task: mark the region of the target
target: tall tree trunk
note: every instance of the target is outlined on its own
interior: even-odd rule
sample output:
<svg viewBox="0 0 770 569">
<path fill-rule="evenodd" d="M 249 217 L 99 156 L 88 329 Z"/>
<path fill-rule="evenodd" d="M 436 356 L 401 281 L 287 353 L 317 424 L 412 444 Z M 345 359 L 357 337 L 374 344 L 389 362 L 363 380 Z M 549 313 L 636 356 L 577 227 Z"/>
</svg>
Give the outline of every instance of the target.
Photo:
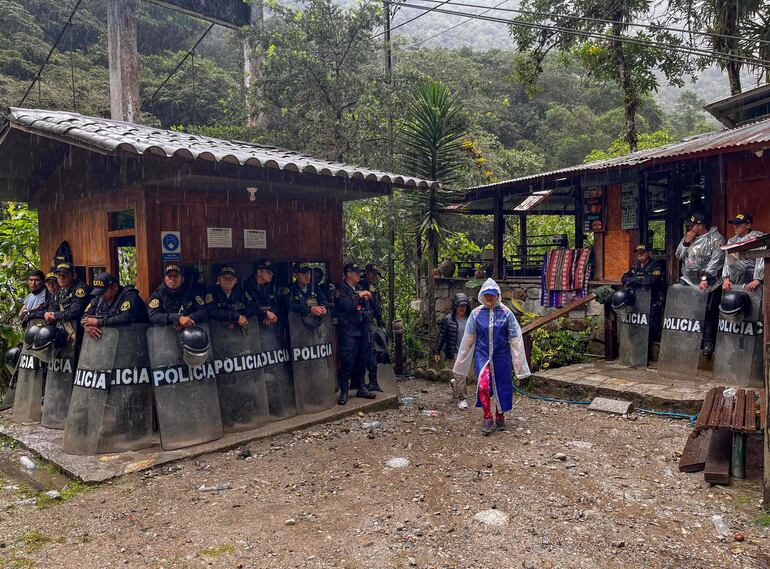
<svg viewBox="0 0 770 569">
<path fill-rule="evenodd" d="M 714 32 L 728 36 L 739 36 L 740 32 L 738 24 L 738 0 L 715 0 L 715 13 Z M 741 80 L 740 76 L 741 64 L 733 61 L 727 61 L 724 66 L 727 72 L 731 95 L 736 95 L 742 92 Z M 724 52 L 731 55 L 738 55 L 740 51 L 739 40 L 730 38 L 722 38 L 716 37 L 713 41 L 714 50 Z"/>
<path fill-rule="evenodd" d="M 261 87 L 261 82 L 264 71 L 265 46 L 264 5 L 262 0 L 253 0 L 251 4 L 251 23 L 248 35 L 243 41 L 243 75 L 246 92 L 247 124 L 249 128 L 257 126 L 267 128 L 267 118 L 265 114 L 257 111 L 256 109 L 262 96 Z"/>
<path fill-rule="evenodd" d="M 629 144 L 630 152 L 636 152 L 638 148 L 638 135 L 636 127 L 636 113 L 638 105 L 638 99 L 632 84 L 630 73 L 626 65 L 625 56 L 623 49 L 623 43 L 619 40 L 611 40 L 615 60 L 617 77 L 618 82 L 622 90 L 626 124 L 626 139 Z M 612 24 L 613 35 L 620 37 L 625 27 L 622 12 L 617 12 L 613 15 L 613 19 L 616 23 Z"/>
<path fill-rule="evenodd" d="M 426 296 L 424 305 L 424 320 L 427 327 L 429 340 L 429 347 L 434 345 L 437 333 L 436 310 L 435 287 L 435 283 L 432 264 L 430 261 L 436 252 L 434 247 L 431 247 L 426 258 Z"/>
</svg>

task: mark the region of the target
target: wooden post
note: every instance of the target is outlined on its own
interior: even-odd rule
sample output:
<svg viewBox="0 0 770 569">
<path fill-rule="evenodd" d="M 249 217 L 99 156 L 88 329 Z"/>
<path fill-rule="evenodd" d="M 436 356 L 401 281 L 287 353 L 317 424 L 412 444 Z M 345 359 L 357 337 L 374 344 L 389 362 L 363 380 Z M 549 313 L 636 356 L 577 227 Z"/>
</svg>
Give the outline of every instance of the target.
<svg viewBox="0 0 770 569">
<path fill-rule="evenodd" d="M 109 65 L 111 119 L 134 123 L 139 122 L 140 112 L 139 79 L 137 40 L 136 0 L 109 0 L 107 12 L 108 57 Z"/>
<path fill-rule="evenodd" d="M 519 251 L 521 270 L 521 275 L 524 276 L 527 274 L 527 265 L 528 261 L 527 254 L 527 215 L 523 213 L 519 215 L 519 224 L 520 244 Z"/>
<path fill-rule="evenodd" d="M 584 244 L 584 234 L 583 203 L 583 194 L 581 186 L 575 186 L 575 221 L 574 238 L 575 248 L 582 248 Z"/>
<path fill-rule="evenodd" d="M 770 428 L 767 427 L 770 420 L 765 425 L 761 425 L 764 431 L 763 503 L 765 510 L 770 511 Z M 764 386 L 765 408 L 767 411 L 767 415 L 770 415 L 770 339 L 766 333 L 764 336 Z M 763 317 L 764 329 L 767 330 L 770 325 L 770 279 L 766 279 L 763 286 Z M 767 264 L 770 258 L 766 258 L 765 261 Z"/>
<path fill-rule="evenodd" d="M 261 97 L 261 92 L 258 83 L 263 70 L 265 53 L 264 44 L 265 33 L 264 22 L 264 6 L 262 0 L 252 0 L 251 7 L 250 24 L 247 35 L 243 42 L 243 76 L 246 93 L 247 123 L 248 127 L 258 126 L 262 128 L 267 128 L 267 119 L 265 114 L 256 110 L 256 103 Z"/>
<path fill-rule="evenodd" d="M 746 476 L 745 470 L 746 454 L 746 434 L 734 432 L 732 435 L 732 448 L 731 471 L 733 476 L 739 479 L 744 479 Z"/>
<path fill-rule="evenodd" d="M 498 194 L 495 199 L 493 230 L 494 234 L 493 251 L 493 277 L 498 280 L 502 279 L 504 275 L 503 241 L 505 224 L 504 222 L 503 203 L 502 195 Z"/>
</svg>

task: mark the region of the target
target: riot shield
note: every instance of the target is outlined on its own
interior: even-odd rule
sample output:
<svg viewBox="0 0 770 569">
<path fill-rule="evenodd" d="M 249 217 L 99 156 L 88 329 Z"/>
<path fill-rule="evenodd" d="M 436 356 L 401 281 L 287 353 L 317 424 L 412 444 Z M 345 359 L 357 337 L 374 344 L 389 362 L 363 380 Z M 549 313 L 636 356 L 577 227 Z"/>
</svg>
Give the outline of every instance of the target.
<svg viewBox="0 0 770 569">
<path fill-rule="evenodd" d="M 72 454 L 87 455 L 110 452 L 120 452 L 145 448 L 152 445 L 152 399 L 148 351 L 146 338 L 147 324 L 134 324 L 126 326 L 102 328 L 102 337 L 97 340 L 85 336 L 73 385 L 73 390 L 66 420 L 62 447 L 65 452 Z"/>
<path fill-rule="evenodd" d="M 256 428 L 270 421 L 267 393 L 264 374 L 260 367 L 261 351 L 259 324 L 256 318 L 250 318 L 247 333 L 242 332 L 241 328 L 222 321 L 209 321 L 209 326 L 213 351 L 222 424 L 225 432 L 235 432 Z"/>
<path fill-rule="evenodd" d="M 42 402 L 44 379 L 44 367 L 42 362 L 36 357 L 30 349 L 24 346 L 21 352 L 18 369 L 12 416 L 12 421 L 17 423 L 34 422 L 40 421 L 42 413 Z"/>
<path fill-rule="evenodd" d="M 65 346 L 55 351 L 47 370 L 45 393 L 42 412 L 41 424 L 45 427 L 53 429 L 64 429 L 65 421 L 67 415 L 76 365 L 76 343 L 74 339 Z"/>
<path fill-rule="evenodd" d="M 223 437 L 223 431 L 219 400 L 211 353 L 204 364 L 191 368 L 184 362 L 177 331 L 171 326 L 160 327 L 156 325 L 148 330 L 147 335 L 157 415 L 162 447 L 167 451 L 217 439 Z M 204 323 L 198 325 L 208 332 L 208 325 Z"/>
<path fill-rule="evenodd" d="M 685 284 L 677 283 L 669 286 L 663 322 L 658 368 L 658 372 L 662 375 L 685 376 L 692 377 L 697 370 L 700 354 L 707 300 L 707 293 Z"/>
<path fill-rule="evenodd" d="M 764 380 L 763 371 L 763 318 L 762 307 L 763 295 L 761 286 L 752 291 L 745 290 L 742 285 L 732 285 L 733 290 L 742 290 L 749 295 L 751 302 L 750 311 L 742 321 L 731 321 L 720 314 L 716 342 L 713 367 L 713 378 L 719 383 L 725 383 L 752 388 L 762 388 Z"/>
<path fill-rule="evenodd" d="M 635 302 L 633 306 L 615 310 L 616 316 L 619 345 L 619 360 L 622 364 L 635 368 L 646 368 L 648 361 L 649 338 L 651 325 L 651 291 L 649 287 L 634 288 L 635 296 Z"/>
<path fill-rule="evenodd" d="M 397 379 L 394 370 L 393 365 L 389 363 L 379 363 L 377 372 L 378 382 L 383 391 L 388 394 L 398 393 Z"/>
<path fill-rule="evenodd" d="M 288 348 L 280 340 L 281 336 L 279 327 L 275 325 L 268 326 L 260 325 L 260 332 L 261 346 L 265 361 L 263 372 L 265 378 L 270 416 L 277 419 L 282 419 L 294 416 L 297 412 L 296 408 L 294 384 L 292 374 L 291 361 Z"/>
<path fill-rule="evenodd" d="M 330 318 L 325 318 L 318 327 L 307 326 L 303 321 L 301 316 L 295 313 L 290 313 L 288 318 L 291 344 L 292 363 L 297 412 L 301 414 L 317 412 L 331 408 L 336 404 L 336 393 L 337 386 L 332 339 L 333 330 Z"/>
</svg>

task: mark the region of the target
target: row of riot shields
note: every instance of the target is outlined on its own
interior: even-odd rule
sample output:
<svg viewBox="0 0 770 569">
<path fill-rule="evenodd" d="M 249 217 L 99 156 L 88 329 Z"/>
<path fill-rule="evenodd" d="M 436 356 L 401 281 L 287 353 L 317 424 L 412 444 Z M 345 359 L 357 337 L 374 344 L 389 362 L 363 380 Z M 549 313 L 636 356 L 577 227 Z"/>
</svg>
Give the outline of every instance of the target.
<svg viewBox="0 0 770 569">
<path fill-rule="evenodd" d="M 714 380 L 747 387 L 761 387 L 763 382 L 763 336 L 762 287 L 749 292 L 739 285 L 733 285 L 732 290 L 745 296 L 745 310 L 729 314 L 720 307 L 712 369 Z M 660 349 L 657 369 L 661 376 L 695 379 L 701 359 L 701 353 L 707 308 L 707 293 L 688 284 L 676 283 L 668 288 L 664 314 L 662 315 Z M 657 316 L 651 308 L 651 294 L 647 287 L 634 288 L 633 303 L 615 310 L 619 344 L 619 361 L 628 367 L 643 368 L 647 366 L 653 319 Z"/>
<path fill-rule="evenodd" d="M 337 382 L 332 340 L 333 326 L 329 318 L 308 324 L 298 315 L 289 314 L 288 333 L 276 326 L 264 326 L 252 318 L 244 328 L 224 322 L 212 321 L 202 325 L 209 335 L 212 344 L 205 362 L 192 368 L 186 362 L 174 327 L 151 327 L 141 324 L 102 329 L 102 336 L 96 340 L 86 335 L 78 354 L 73 343 L 57 350 L 44 362 L 24 347 L 20 358 L 12 418 L 16 422 L 40 422 L 46 427 L 63 430 L 63 451 L 78 455 L 135 450 L 153 445 L 155 422 L 163 449 L 169 450 L 214 440 L 227 433 L 253 429 L 272 421 L 331 408 L 336 404 Z"/>
</svg>

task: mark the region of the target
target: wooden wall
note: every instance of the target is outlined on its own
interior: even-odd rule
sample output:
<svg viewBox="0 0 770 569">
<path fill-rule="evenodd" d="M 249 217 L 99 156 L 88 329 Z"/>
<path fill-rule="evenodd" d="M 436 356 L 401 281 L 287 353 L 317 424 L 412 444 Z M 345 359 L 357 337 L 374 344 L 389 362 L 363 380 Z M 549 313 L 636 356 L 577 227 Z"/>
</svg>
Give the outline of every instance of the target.
<svg viewBox="0 0 770 569">
<path fill-rule="evenodd" d="M 768 203 L 770 199 L 770 157 L 766 153 L 761 159 L 749 153 L 747 157 L 729 159 L 725 159 L 725 178 L 727 207 L 721 226 L 725 228 L 725 237 L 729 238 L 733 233 L 725 221 L 739 212 L 751 213 L 754 221 L 753 228 L 765 232 L 770 232 L 770 207 Z"/>
<path fill-rule="evenodd" d="M 629 231 L 621 229 L 621 185 L 613 184 L 605 187 L 605 205 L 606 209 L 605 232 L 597 235 L 596 241 L 600 243 L 596 254 L 602 256 L 602 272 L 601 279 L 611 281 L 619 281 L 622 276 L 628 269 L 633 259 L 633 249 L 636 244 L 634 240 L 638 240 L 638 230 Z"/>
</svg>

